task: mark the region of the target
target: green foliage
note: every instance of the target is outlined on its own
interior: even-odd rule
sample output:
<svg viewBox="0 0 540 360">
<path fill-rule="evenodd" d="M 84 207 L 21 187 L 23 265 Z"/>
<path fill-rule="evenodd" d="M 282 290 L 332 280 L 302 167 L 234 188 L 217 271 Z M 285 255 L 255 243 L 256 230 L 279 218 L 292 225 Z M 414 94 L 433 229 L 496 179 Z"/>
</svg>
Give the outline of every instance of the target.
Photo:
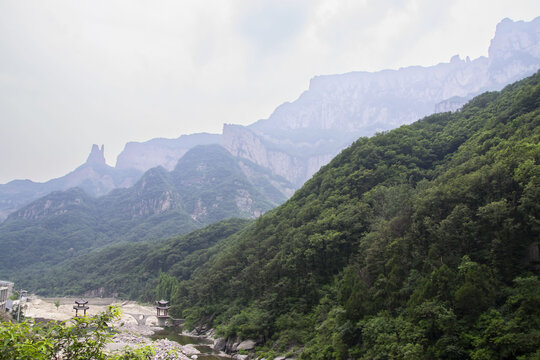
<svg viewBox="0 0 540 360">
<path fill-rule="evenodd" d="M 269 326 L 271 317 L 266 311 L 255 306 L 251 306 L 242 310 L 241 312 L 235 315 L 230 319 L 228 320 L 227 325 L 224 325 L 218 328 L 218 332 L 226 336 L 238 336 L 241 338 L 257 338 L 262 337 L 266 338 L 270 332 Z"/>
<path fill-rule="evenodd" d="M 149 347 L 137 349 L 127 349 L 124 353 L 111 355 L 104 352 L 104 347 L 113 335 L 108 323 L 114 319 L 120 316 L 119 309 L 111 306 L 106 312 L 92 317 L 76 317 L 70 322 L 66 322 L 61 324 L 49 323 L 45 325 L 33 323 L 31 320 L 20 323 L 3 322 L 0 327 L 0 358 L 5 359 L 22 360 L 26 359 L 47 360 L 60 357 L 74 360 L 99 359 L 136 360 L 150 359 L 154 351 Z"/>
<path fill-rule="evenodd" d="M 170 300 L 177 281 L 189 278 L 194 269 L 206 262 L 209 256 L 207 250 L 249 224 L 250 220 L 230 219 L 209 226 L 185 235 L 161 241 L 136 243 L 122 243 L 101 249 L 65 262 L 46 271 L 22 274 L 21 278 L 26 286 L 46 295 L 79 295 L 87 291 L 103 287 L 105 292 L 109 294 L 115 293 L 120 297 L 135 299 L 152 302 L 162 298 Z"/>
<path fill-rule="evenodd" d="M 160 273 L 158 280 L 158 283 L 156 289 L 156 299 L 171 299 L 173 292 L 177 289 L 178 285 L 178 280 L 174 277 L 165 273 Z"/>
<path fill-rule="evenodd" d="M 540 341 L 540 280 L 535 275 L 523 278 L 519 277 L 514 280 L 515 286 L 510 290 L 510 294 L 505 303 L 499 310 L 491 310 L 484 313 L 479 317 L 475 327 L 470 334 L 470 338 L 475 348 L 471 351 L 471 359 L 480 359 L 497 358 L 504 359 L 527 358 L 538 352 Z"/>
</svg>

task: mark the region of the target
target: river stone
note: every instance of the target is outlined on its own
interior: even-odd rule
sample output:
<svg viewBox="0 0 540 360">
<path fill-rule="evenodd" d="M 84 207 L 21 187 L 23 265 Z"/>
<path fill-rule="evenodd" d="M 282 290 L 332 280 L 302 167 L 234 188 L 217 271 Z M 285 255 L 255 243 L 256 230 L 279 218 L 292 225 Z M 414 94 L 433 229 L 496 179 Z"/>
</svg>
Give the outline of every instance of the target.
<svg viewBox="0 0 540 360">
<path fill-rule="evenodd" d="M 247 340 L 243 341 L 238 345 L 236 349 L 237 351 L 244 350 L 251 350 L 255 348 L 256 342 L 252 340 Z"/>
<path fill-rule="evenodd" d="M 243 355 L 237 354 L 232 357 L 233 360 L 247 360 L 249 357 L 249 355 Z"/>
<path fill-rule="evenodd" d="M 192 344 L 187 344 L 182 346 L 182 352 L 189 356 L 192 355 L 196 355 L 200 354 L 200 351 Z"/>
</svg>

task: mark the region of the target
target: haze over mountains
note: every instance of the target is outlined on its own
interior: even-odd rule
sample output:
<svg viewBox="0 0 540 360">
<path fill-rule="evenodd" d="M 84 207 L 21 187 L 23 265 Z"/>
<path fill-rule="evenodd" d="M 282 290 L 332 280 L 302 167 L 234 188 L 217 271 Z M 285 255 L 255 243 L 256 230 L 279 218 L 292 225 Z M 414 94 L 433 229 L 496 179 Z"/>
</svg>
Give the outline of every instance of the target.
<svg viewBox="0 0 540 360">
<path fill-rule="evenodd" d="M 108 194 L 97 198 L 90 196 L 80 188 L 53 192 L 12 213 L 0 226 L 0 240 L 10 251 L 0 253 L 0 277 L 5 277 L 12 272 L 38 264 L 53 265 L 101 246 L 121 242 L 133 242 L 165 238 L 185 233 L 223 219 L 232 218 L 255 218 L 287 199 L 270 182 L 280 182 L 258 166 L 234 157 L 219 145 L 203 145 L 189 150 L 178 162 L 176 167 L 170 172 L 159 166 L 147 171 L 133 186 L 126 189 L 115 189 Z M 102 153 L 93 153 L 96 159 Z"/>
<path fill-rule="evenodd" d="M 279 106 L 270 117 L 246 126 L 226 124 L 221 135 L 199 134 L 127 144 L 114 167 L 106 165 L 104 146 L 94 145 L 85 163 L 64 177 L 41 184 L 18 180 L 0 186 L 0 201 L 13 210 L 0 226 L 0 276 L 37 295 L 110 296 L 139 301 L 171 300 L 170 315 L 183 320 L 184 329 L 221 338 L 214 343 L 216 349 L 260 359 L 294 358 L 299 359 L 540 359 L 540 17 L 530 22 L 501 21 L 489 49 L 489 56 L 476 59 L 453 57 L 450 62 L 431 66 L 314 77 L 308 89 L 296 101 Z"/>
<path fill-rule="evenodd" d="M 110 166 L 106 164 L 104 154 L 105 150 L 103 144 L 100 148 L 94 144 L 88 157 L 86 162 L 65 176 L 47 181 L 43 183 L 38 183 L 28 180 L 14 180 L 4 185 L 0 185 L 0 220 L 5 219 L 10 213 L 31 202 L 54 191 L 64 190 L 75 187 L 79 187 L 89 195 L 94 196 L 101 196 L 106 194 L 116 188 L 125 188 L 131 186 L 139 179 L 143 172 L 135 168 L 127 169 L 121 169 Z"/>
<path fill-rule="evenodd" d="M 154 139 L 140 143 L 128 143 L 117 159 L 116 167 L 107 166 L 104 162 L 86 163 L 66 176 L 43 183 L 17 180 L 0 186 L 0 220 L 24 205 L 52 191 L 64 190 L 77 185 L 93 196 L 100 196 L 115 188 L 131 186 L 144 171 L 159 165 L 171 171 L 178 160 L 191 148 L 198 145 L 221 143 L 233 156 L 246 159 L 287 180 L 284 184 L 274 184 L 283 195 L 288 197 L 318 170 L 355 139 L 410 123 L 431 113 L 456 110 L 469 99 L 483 91 L 500 89 L 507 84 L 531 74 L 540 68 L 540 17 L 530 22 L 503 20 L 497 27 L 495 35 L 489 47 L 488 56 L 472 60 L 453 57 L 450 62 L 428 67 L 414 66 L 400 69 L 375 72 L 352 72 L 347 74 L 318 76 L 312 79 L 308 89 L 296 101 L 280 105 L 269 118 L 260 120 L 249 126 L 224 125 L 223 135 L 211 134 L 184 135 L 176 139 Z"/>
<path fill-rule="evenodd" d="M 352 72 L 347 74 L 318 76 L 312 79 L 308 89 L 296 101 L 280 105 L 268 119 L 261 120 L 249 126 L 225 126 L 223 132 L 223 144 L 234 155 L 247 158 L 273 170 L 299 187 L 342 149 L 360 136 L 370 136 L 377 132 L 389 130 L 404 124 L 408 124 L 434 112 L 454 111 L 474 96 L 487 90 L 500 90 L 503 86 L 534 73 L 540 66 L 540 17 L 530 22 L 504 20 L 498 24 L 495 35 L 489 47 L 488 56 L 472 60 L 454 56 L 450 62 L 428 67 L 413 66 L 396 70 L 386 70 L 372 73 L 366 72 Z"/>
</svg>

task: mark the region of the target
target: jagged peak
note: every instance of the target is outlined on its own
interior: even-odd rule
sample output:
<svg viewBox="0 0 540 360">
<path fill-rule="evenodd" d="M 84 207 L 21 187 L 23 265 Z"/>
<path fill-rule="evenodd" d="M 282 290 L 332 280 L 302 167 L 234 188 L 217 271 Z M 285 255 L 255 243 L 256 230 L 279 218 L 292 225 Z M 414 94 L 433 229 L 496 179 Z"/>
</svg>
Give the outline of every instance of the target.
<svg viewBox="0 0 540 360">
<path fill-rule="evenodd" d="M 104 145 L 101 145 L 101 150 L 97 144 L 93 144 L 92 147 L 90 154 L 87 159 L 86 163 L 89 164 L 106 164 L 106 161 L 104 155 Z"/>
</svg>

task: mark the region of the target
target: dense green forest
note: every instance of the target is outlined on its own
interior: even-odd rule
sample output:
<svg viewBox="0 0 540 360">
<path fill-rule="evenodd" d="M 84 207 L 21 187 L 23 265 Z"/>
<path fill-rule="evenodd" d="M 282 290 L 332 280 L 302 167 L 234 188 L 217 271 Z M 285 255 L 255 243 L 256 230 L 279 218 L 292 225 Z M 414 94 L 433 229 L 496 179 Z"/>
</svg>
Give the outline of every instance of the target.
<svg viewBox="0 0 540 360">
<path fill-rule="evenodd" d="M 105 249 L 93 259 L 108 259 L 109 278 L 101 275 L 103 284 L 110 278 L 143 278 L 144 272 L 153 273 L 151 284 L 157 284 L 154 294 L 143 284 L 130 283 L 130 296 L 148 300 L 156 296 L 171 299 L 174 316 L 185 318 L 188 328 L 207 323 L 225 337 L 257 340 L 259 356 L 290 352 L 304 359 L 540 359 L 540 259 L 538 255 L 540 235 L 540 72 L 533 76 L 509 86 L 502 91 L 481 94 L 455 113 L 434 114 L 413 124 L 368 138 L 361 138 L 325 166 L 286 203 L 251 222 L 223 222 L 193 234 L 153 245 L 143 244 L 122 249 Z M 93 260 L 79 258 L 55 275 L 62 277 Z M 123 251 L 138 251 L 140 262 L 120 264 Z M 192 241 L 202 246 L 196 250 L 186 245 Z"/>
<path fill-rule="evenodd" d="M 16 277 L 17 283 L 42 295 L 68 295 L 79 296 L 88 291 L 102 289 L 100 294 L 111 295 L 122 298 L 141 299 L 152 302 L 155 300 L 155 291 L 160 275 L 163 276 L 165 271 L 179 279 L 188 279 L 194 269 L 205 264 L 210 256 L 227 244 L 227 238 L 245 227 L 253 221 L 245 219 L 230 219 L 214 223 L 202 229 L 170 239 L 151 242 L 128 243 L 124 242 L 90 252 L 89 254 L 66 261 L 48 271 L 36 272 L 30 271 L 21 273 Z"/>
</svg>

